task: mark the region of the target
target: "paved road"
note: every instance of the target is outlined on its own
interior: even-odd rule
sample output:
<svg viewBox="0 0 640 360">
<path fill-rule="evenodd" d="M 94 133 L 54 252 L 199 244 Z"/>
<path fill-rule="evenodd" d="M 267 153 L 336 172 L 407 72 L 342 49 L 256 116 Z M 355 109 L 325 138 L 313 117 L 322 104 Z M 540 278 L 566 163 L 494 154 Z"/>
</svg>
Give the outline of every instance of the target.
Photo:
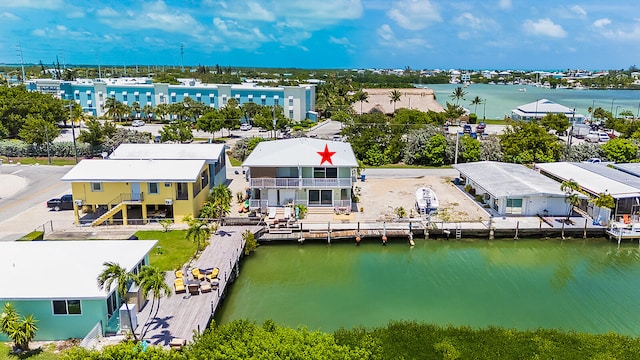
<svg viewBox="0 0 640 360">
<path fill-rule="evenodd" d="M 47 200 L 72 191 L 69 183 L 60 182 L 61 177 L 70 170 L 71 166 L 44 166 L 12 165 L 2 164 L 0 168 L 0 174 L 10 174 L 22 177 L 27 180 L 27 186 L 10 195 L 0 198 L 0 241 L 4 238 L 2 233 L 23 233 L 28 232 L 37 226 L 51 219 L 46 211 L 45 204 Z M 42 210 L 35 213 L 31 209 Z"/>
</svg>

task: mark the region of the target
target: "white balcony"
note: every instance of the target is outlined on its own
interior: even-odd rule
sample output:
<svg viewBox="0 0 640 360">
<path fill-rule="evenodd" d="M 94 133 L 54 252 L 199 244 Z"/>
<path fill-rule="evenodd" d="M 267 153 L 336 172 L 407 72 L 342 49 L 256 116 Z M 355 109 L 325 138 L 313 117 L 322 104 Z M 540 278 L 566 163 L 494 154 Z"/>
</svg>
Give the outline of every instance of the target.
<svg viewBox="0 0 640 360">
<path fill-rule="evenodd" d="M 352 184 L 352 178 L 323 178 L 319 179 L 309 178 L 252 178 L 249 185 L 253 188 L 349 188 Z"/>
</svg>

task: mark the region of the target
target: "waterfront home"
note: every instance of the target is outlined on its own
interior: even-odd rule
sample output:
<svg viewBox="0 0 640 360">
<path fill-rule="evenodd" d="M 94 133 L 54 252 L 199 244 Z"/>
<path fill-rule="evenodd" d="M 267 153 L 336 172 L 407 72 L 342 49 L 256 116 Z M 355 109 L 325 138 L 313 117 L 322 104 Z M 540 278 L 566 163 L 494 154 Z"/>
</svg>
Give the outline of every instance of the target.
<svg viewBox="0 0 640 360">
<path fill-rule="evenodd" d="M 565 201 L 566 195 L 560 188 L 561 184 L 523 165 L 490 161 L 456 164 L 452 167 L 460 172 L 460 184 L 481 203 L 483 207 L 495 215 L 510 215 L 533 216 L 537 215 L 566 216 L 569 208 Z"/>
<path fill-rule="evenodd" d="M 242 164 L 247 170 L 247 177 L 251 195 L 249 209 L 259 209 L 263 211 L 270 207 L 277 207 L 300 204 L 307 206 L 311 209 L 318 207 L 340 207 L 351 209 L 354 183 L 358 164 L 350 144 L 345 142 L 306 138 L 293 138 L 259 143 Z"/>
<path fill-rule="evenodd" d="M 556 162 L 535 164 L 540 173 L 558 181 L 575 180 L 583 192 L 595 197 L 605 193 L 611 195 L 615 201 L 615 206 L 609 214 L 609 209 L 599 209 L 591 202 L 583 201 L 579 207 L 595 219 L 599 217 L 606 221 L 628 215 L 637 214 L 640 210 L 640 178 L 632 174 L 609 167 L 605 164 L 599 163 L 580 163 Z M 623 164 L 613 165 L 620 168 L 625 168 Z M 626 169 L 632 169 L 632 166 L 627 166 Z"/>
<path fill-rule="evenodd" d="M 585 119 L 584 115 L 577 113 L 574 109 L 558 104 L 546 99 L 542 99 L 537 101 L 519 106 L 515 109 L 511 111 L 511 119 L 518 121 L 524 121 L 539 120 L 548 114 L 564 114 L 572 123 L 577 124 L 584 123 Z"/>
<path fill-rule="evenodd" d="M 121 301 L 115 289 L 117 283 L 113 285 L 110 291 L 100 289 L 97 283 L 98 276 L 104 269 L 104 262 L 114 262 L 130 272 L 137 273 L 143 265 L 149 264 L 148 255 L 158 241 L 137 241 L 93 240 L 91 241 L 42 241 L 20 242 L 0 242 L 0 308 L 9 301 L 22 316 L 33 315 L 37 322 L 38 329 L 35 340 L 62 340 L 85 337 L 92 329 L 99 335 L 118 331 L 121 305 Z M 135 318 L 138 310 L 133 303 L 130 307 L 131 316 Z M 8 340 L 0 333 L 0 341 Z M 145 303 L 138 303 L 139 307 Z"/>
<path fill-rule="evenodd" d="M 74 205 L 75 222 L 80 224 L 80 207 L 86 212 L 96 213 L 91 219 L 91 225 L 98 225 L 107 220 L 112 224 L 115 219 L 127 226 L 130 218 L 138 222 L 146 223 L 149 219 L 172 218 L 178 223 L 186 215 L 197 216 L 208 197 L 211 179 L 210 166 L 206 160 L 144 159 L 129 160 L 103 159 L 84 159 L 60 179 L 71 183 Z"/>
<path fill-rule="evenodd" d="M 226 156 L 225 151 L 226 145 L 222 144 L 121 144 L 107 157 L 110 159 L 126 159 L 130 160 L 143 159 L 166 160 L 205 160 L 211 175 L 210 188 L 220 184 L 226 184 L 227 180 L 226 173 Z"/>
<path fill-rule="evenodd" d="M 65 100 L 72 100 L 81 105 L 84 112 L 100 117 L 104 115 L 109 108 L 105 108 L 106 98 L 112 98 L 126 105 L 130 106 L 137 102 L 142 108 L 147 105 L 155 107 L 161 104 L 169 105 L 183 102 L 187 97 L 208 107 L 221 108 L 225 106 L 228 99 L 235 98 L 240 105 L 251 102 L 264 106 L 281 106 L 284 111 L 284 116 L 295 121 L 307 119 L 307 112 L 315 110 L 315 84 L 302 84 L 298 86 L 259 86 L 255 83 L 231 84 L 206 84 L 194 79 L 178 79 L 181 84 L 154 83 L 151 78 L 125 78 L 81 79 L 70 81 L 43 79 L 32 79 L 26 82 L 27 90 L 48 93 Z"/>
</svg>

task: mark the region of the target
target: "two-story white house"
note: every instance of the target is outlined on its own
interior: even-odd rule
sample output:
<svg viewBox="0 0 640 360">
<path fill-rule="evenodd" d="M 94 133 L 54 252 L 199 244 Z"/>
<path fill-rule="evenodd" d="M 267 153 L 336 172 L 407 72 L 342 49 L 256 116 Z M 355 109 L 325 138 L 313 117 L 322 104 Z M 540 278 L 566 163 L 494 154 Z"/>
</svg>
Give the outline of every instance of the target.
<svg viewBox="0 0 640 360">
<path fill-rule="evenodd" d="M 247 168 L 247 178 L 251 193 L 250 208 L 263 210 L 267 208 L 301 204 L 310 208 L 317 207 L 346 207 L 351 208 L 353 188 L 358 164 L 350 144 L 345 142 L 306 138 L 295 138 L 259 143 L 241 166 Z"/>
</svg>

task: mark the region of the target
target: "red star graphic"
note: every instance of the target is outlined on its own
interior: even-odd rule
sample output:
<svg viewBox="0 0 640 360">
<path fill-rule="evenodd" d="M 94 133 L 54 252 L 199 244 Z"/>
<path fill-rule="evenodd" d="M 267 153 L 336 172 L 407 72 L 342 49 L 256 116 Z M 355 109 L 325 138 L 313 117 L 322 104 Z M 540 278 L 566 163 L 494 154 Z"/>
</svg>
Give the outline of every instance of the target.
<svg viewBox="0 0 640 360">
<path fill-rule="evenodd" d="M 329 145 L 325 144 L 325 148 L 323 152 L 317 152 L 322 158 L 320 164 L 321 166 L 326 160 L 329 164 L 333 165 L 331 157 L 337 152 L 333 152 L 329 151 L 328 146 Z"/>
</svg>

